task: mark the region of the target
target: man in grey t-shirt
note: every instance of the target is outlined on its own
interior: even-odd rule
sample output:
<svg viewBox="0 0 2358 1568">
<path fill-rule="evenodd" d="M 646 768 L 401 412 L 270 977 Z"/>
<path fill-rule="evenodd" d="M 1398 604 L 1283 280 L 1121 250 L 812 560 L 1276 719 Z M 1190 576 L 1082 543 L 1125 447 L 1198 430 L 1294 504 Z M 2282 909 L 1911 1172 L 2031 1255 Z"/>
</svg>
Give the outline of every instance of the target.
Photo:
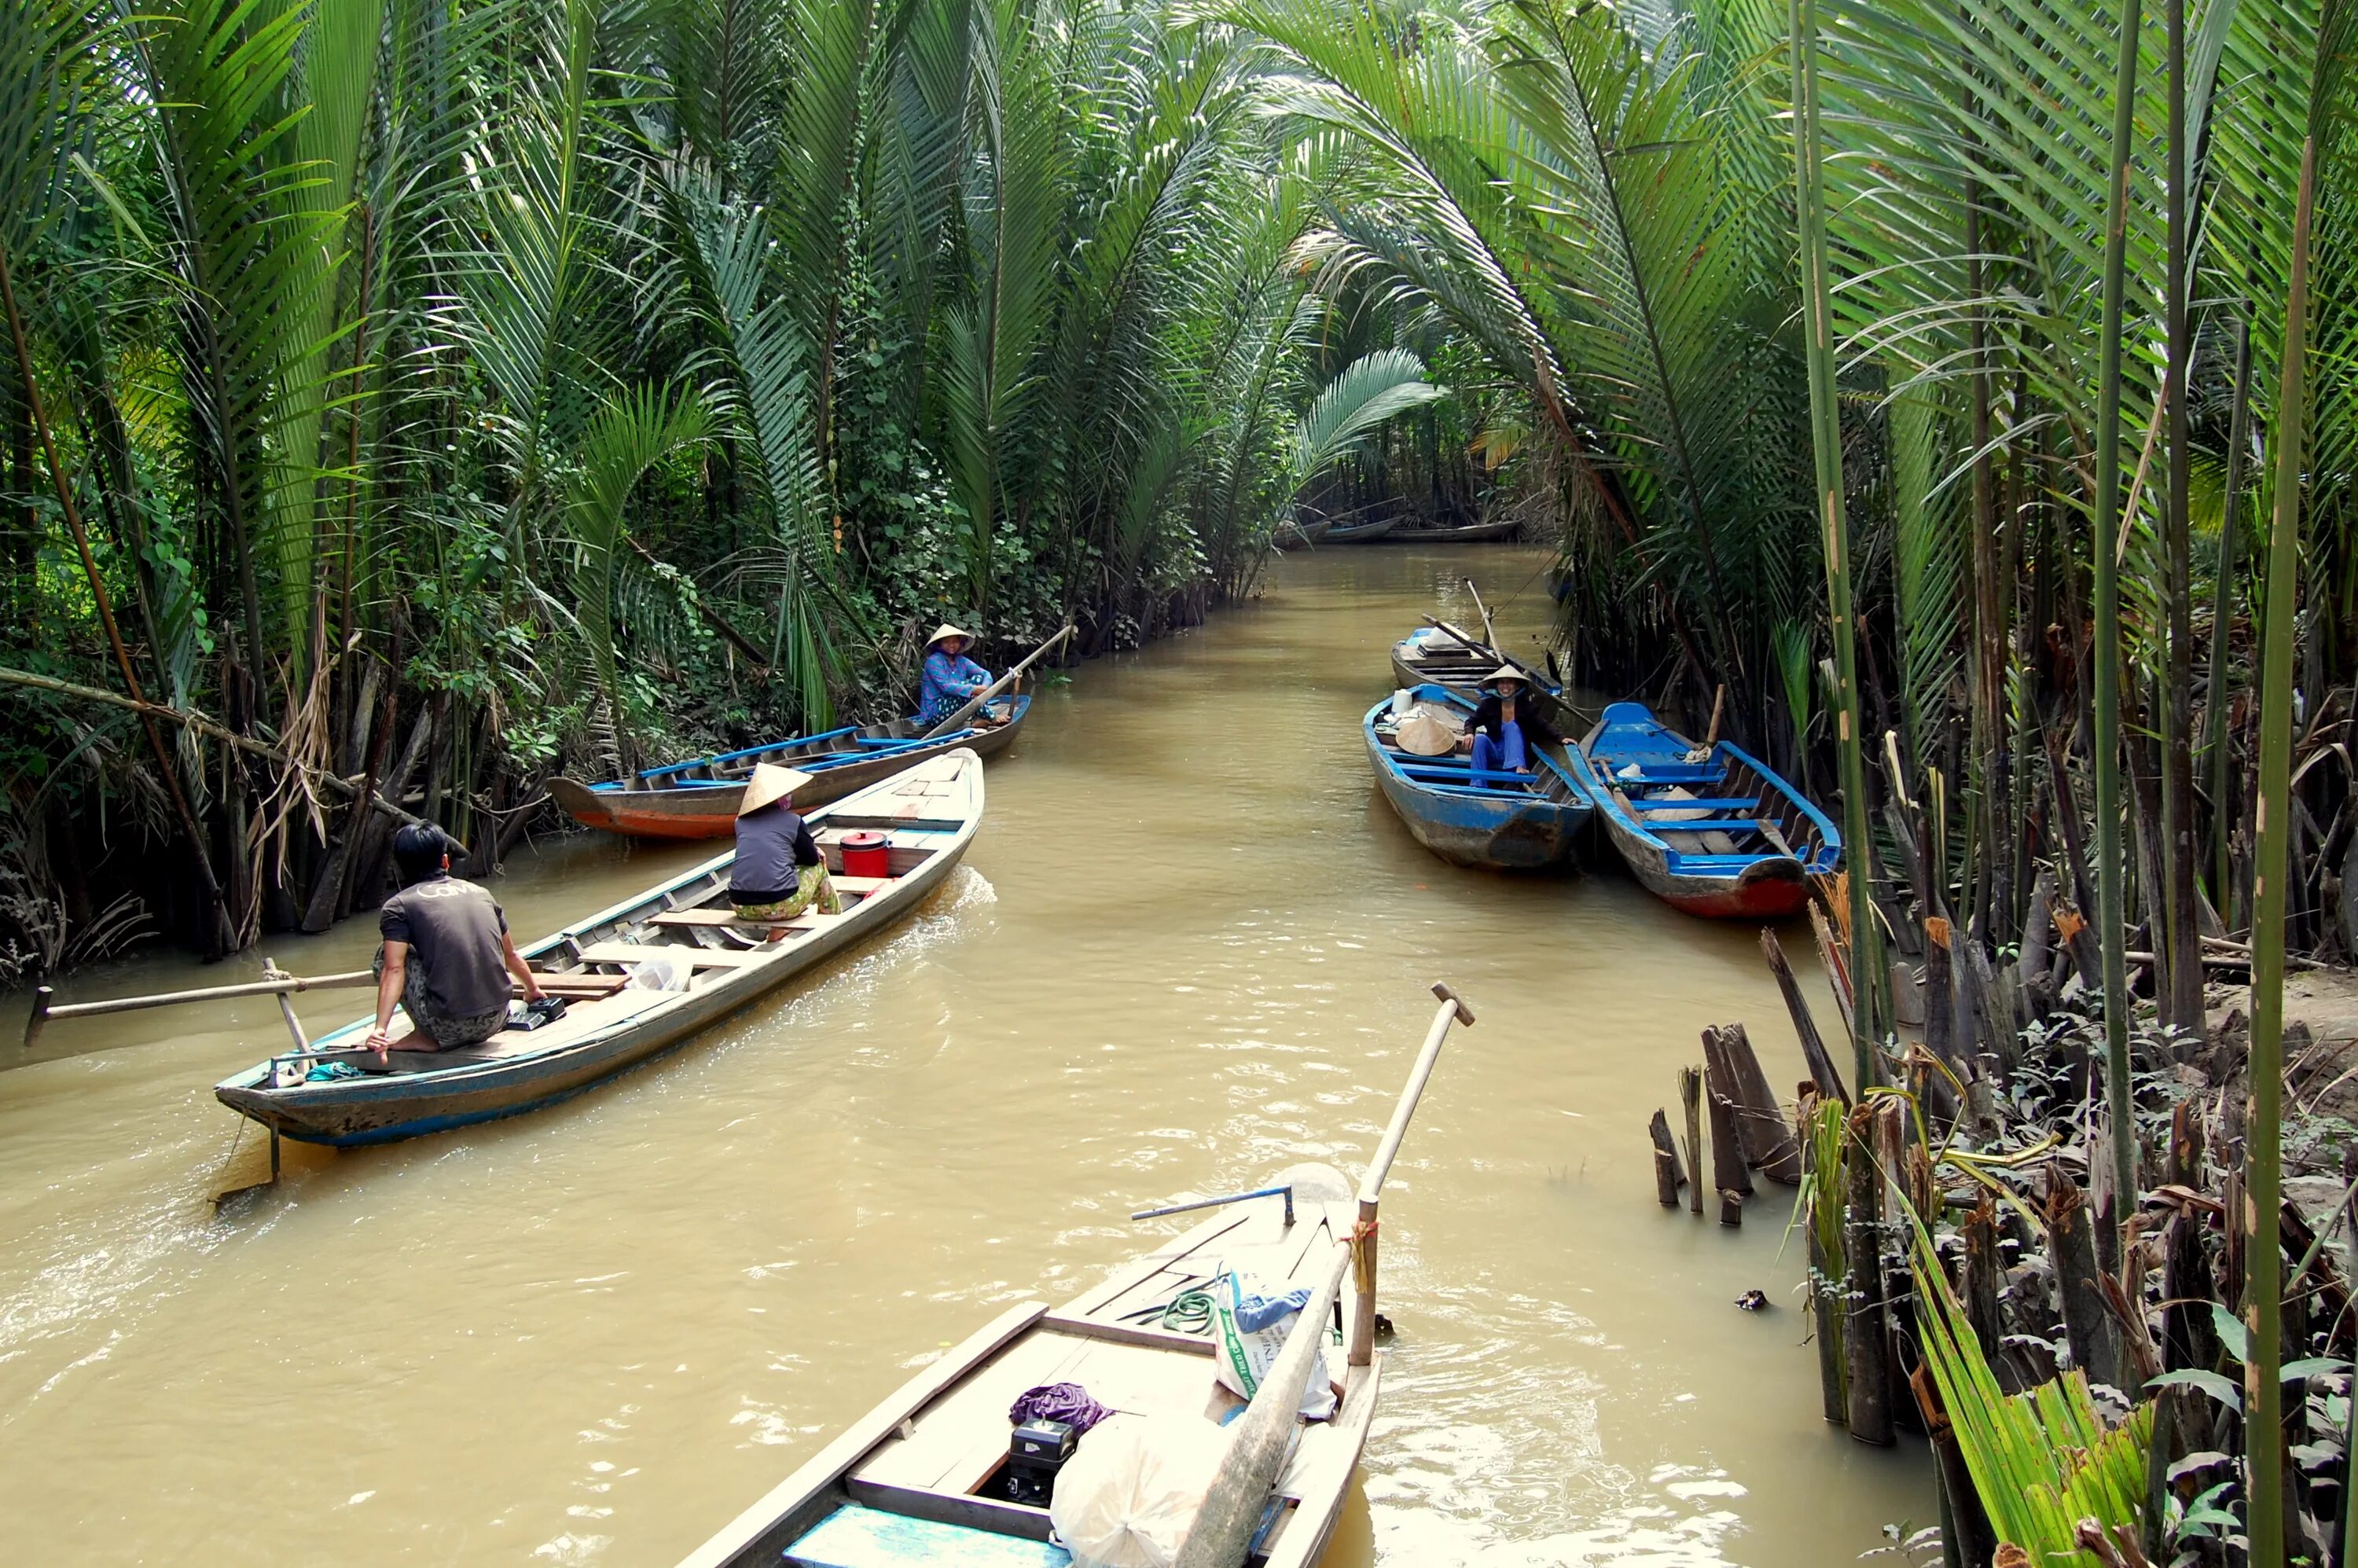
<svg viewBox="0 0 2358 1568">
<path fill-rule="evenodd" d="M 481 887 L 449 876 L 449 841 L 437 828 L 413 824 L 396 832 L 392 849 L 406 886 L 383 905 L 380 921 L 383 945 L 376 1023 L 365 1043 L 383 1063 L 389 1049 L 432 1052 L 472 1045 L 499 1032 L 507 1018 L 512 977 L 532 1001 L 544 995 L 529 967 L 516 951 L 499 906 Z M 396 1003 L 406 1011 L 413 1029 L 398 1041 L 391 1035 L 391 1017 Z"/>
</svg>

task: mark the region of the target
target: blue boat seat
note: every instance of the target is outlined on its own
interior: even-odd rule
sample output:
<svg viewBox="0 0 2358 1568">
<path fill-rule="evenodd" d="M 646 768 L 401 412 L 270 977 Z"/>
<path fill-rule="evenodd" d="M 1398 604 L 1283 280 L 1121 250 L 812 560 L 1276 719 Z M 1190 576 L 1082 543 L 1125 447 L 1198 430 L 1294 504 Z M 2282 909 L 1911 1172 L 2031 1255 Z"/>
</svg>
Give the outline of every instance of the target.
<svg viewBox="0 0 2358 1568">
<path fill-rule="evenodd" d="M 1629 803 L 1632 809 L 1645 811 L 1693 810 L 1697 811 L 1730 811 L 1757 809 L 1760 804 L 1759 796 L 1745 797 L 1632 799 Z"/>
<path fill-rule="evenodd" d="M 783 1561 L 790 1568 L 912 1568 L 919 1563 L 943 1568 L 1067 1568 L 1072 1560 L 1065 1549 L 1044 1542 L 846 1504 L 787 1547 Z"/>
</svg>

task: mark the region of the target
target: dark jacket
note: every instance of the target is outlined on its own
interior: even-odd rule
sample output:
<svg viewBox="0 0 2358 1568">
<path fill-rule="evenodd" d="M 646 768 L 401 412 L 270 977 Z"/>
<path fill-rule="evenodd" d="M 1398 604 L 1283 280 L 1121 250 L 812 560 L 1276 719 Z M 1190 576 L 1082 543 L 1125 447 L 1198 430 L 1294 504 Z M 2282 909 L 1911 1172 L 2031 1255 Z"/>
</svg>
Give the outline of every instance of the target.
<svg viewBox="0 0 2358 1568">
<path fill-rule="evenodd" d="M 737 855 L 731 870 L 731 898 L 738 904 L 755 904 L 784 901 L 795 892 L 800 868 L 822 863 L 824 856 L 803 818 L 781 802 L 736 819 Z"/>
<path fill-rule="evenodd" d="M 1527 690 L 1518 694 L 1516 719 L 1528 744 L 1541 743 L 1569 744 L 1540 715 L 1532 694 Z M 1503 744 L 1503 703 L 1498 695 L 1489 694 L 1485 696 L 1476 708 L 1466 729 L 1469 735 L 1478 730 L 1488 734 L 1495 742 Z"/>
</svg>

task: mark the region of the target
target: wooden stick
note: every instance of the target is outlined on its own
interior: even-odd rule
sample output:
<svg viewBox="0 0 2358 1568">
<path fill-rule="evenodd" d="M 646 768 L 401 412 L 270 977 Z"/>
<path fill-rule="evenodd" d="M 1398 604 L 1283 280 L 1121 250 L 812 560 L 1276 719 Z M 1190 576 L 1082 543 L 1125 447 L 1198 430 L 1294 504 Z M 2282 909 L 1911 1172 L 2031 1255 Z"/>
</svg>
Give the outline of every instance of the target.
<svg viewBox="0 0 2358 1568">
<path fill-rule="evenodd" d="M 1019 677 L 1037 661 L 1069 638 L 1075 631 L 1074 623 L 1069 622 L 1020 663 L 947 718 L 926 731 L 920 739 L 930 741 L 965 727 L 969 719 L 984 705 Z"/>
<path fill-rule="evenodd" d="M 1822 1095 L 1839 1100 L 1847 1109 L 1853 1102 L 1819 1031 L 1790 964 L 1772 928 L 1763 926 L 1759 944 L 1788 1008 L 1814 1081 Z"/>
<path fill-rule="evenodd" d="M 1524 672 L 1535 687 L 1543 690 L 1552 685 L 1527 665 L 1491 645 L 1476 642 L 1459 629 L 1433 616 L 1426 615 L 1424 623 L 1440 630 L 1468 649 L 1487 654 Z"/>
<path fill-rule="evenodd" d="M 1658 1108 L 1651 1119 L 1649 1131 L 1654 1147 L 1654 1163 L 1658 1190 L 1658 1200 L 1663 1206 L 1675 1210 L 1680 1205 L 1679 1192 L 1684 1178 L 1665 1111 Z"/>
<path fill-rule="evenodd" d="M 1711 1125 L 1713 1186 L 1723 1194 L 1733 1191 L 1748 1196 L 1755 1191 L 1744 1153 L 1739 1129 L 1742 1109 L 1719 1075 L 1706 1068 L 1706 1092 Z"/>
<path fill-rule="evenodd" d="M 1464 581 L 1476 606 L 1477 611 L 1483 622 L 1485 639 L 1494 652 L 1498 647 L 1492 619 L 1472 578 L 1468 577 Z"/>
<path fill-rule="evenodd" d="M 1705 736 L 1701 743 L 1706 751 L 1715 747 L 1723 718 L 1726 688 L 1724 683 L 1716 687 L 1714 704 Z"/>
<path fill-rule="evenodd" d="M 1690 1187 L 1690 1212 L 1699 1217 L 1703 1212 L 1703 1166 L 1702 1107 L 1703 1072 L 1695 1066 L 1685 1066 L 1679 1069 L 1678 1083 L 1684 1113 L 1686 1164 L 1693 1178 Z"/>
<path fill-rule="evenodd" d="M 27 1021 L 23 1048 L 30 1049 L 43 1026 L 49 1020 L 108 1014 L 166 1006 L 244 997 L 373 985 L 378 978 L 372 969 L 308 977 L 285 975 L 247 983 L 81 1003 L 58 1005 L 52 1003 L 53 988 L 37 987 L 32 1012 Z"/>
<path fill-rule="evenodd" d="M 1299 1316 L 1280 1356 L 1233 1426 L 1229 1444 L 1174 1562 L 1174 1568 L 1242 1568 L 1272 1487 L 1293 1443 L 1303 1393 L 1314 1370 L 1322 1370 L 1327 1319 L 1352 1257 L 1352 1249 L 1339 1246 L 1321 1288 Z"/>
<path fill-rule="evenodd" d="M 1357 1219 L 1351 1248 L 1356 1274 L 1356 1299 L 1347 1364 L 1366 1367 L 1372 1363 L 1378 1263 L 1378 1213 L 1381 1190 L 1453 1021 L 1472 1026 L 1475 1016 L 1445 983 L 1437 982 L 1430 989 L 1441 1001 L 1408 1081 L 1365 1175 L 1358 1195 Z"/>
</svg>

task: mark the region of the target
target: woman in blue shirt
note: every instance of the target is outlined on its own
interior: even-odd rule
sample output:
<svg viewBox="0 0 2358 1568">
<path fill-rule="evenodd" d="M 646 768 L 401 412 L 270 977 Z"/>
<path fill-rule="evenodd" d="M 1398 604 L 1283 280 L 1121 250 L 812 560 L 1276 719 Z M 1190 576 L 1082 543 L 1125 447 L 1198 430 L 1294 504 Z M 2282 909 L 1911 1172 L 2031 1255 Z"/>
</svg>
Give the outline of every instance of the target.
<svg viewBox="0 0 2358 1568">
<path fill-rule="evenodd" d="M 926 728 L 945 720 L 990 687 L 993 679 L 989 671 L 964 654 L 972 642 L 972 634 L 946 622 L 929 639 L 922 674 L 922 697 L 915 723 Z"/>
</svg>

